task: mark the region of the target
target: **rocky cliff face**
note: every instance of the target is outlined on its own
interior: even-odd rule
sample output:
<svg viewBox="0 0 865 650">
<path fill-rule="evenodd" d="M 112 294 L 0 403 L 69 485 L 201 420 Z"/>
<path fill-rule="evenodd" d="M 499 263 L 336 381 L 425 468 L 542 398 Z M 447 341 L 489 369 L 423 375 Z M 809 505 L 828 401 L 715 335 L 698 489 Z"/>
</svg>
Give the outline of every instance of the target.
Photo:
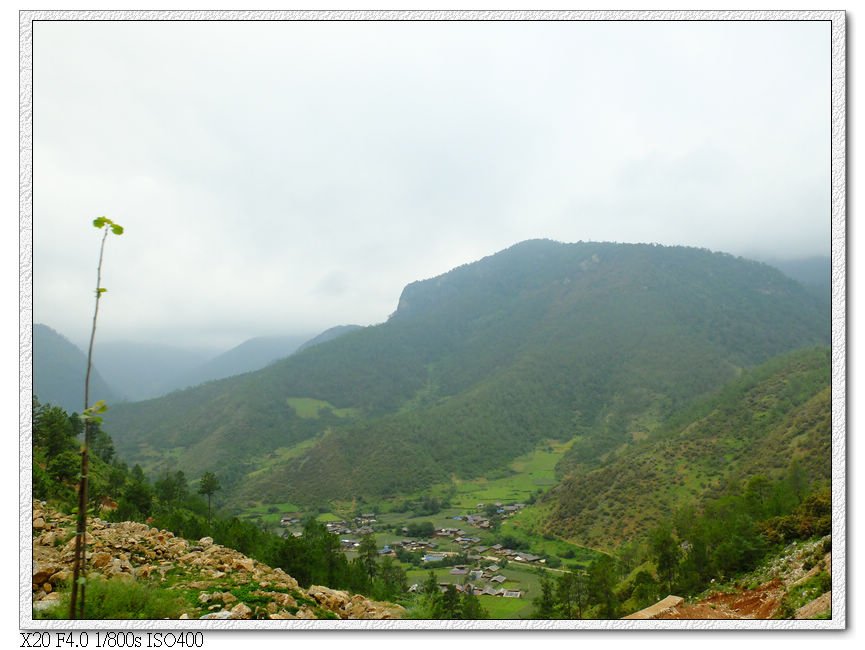
<svg viewBox="0 0 865 650">
<path fill-rule="evenodd" d="M 112 580 L 145 581 L 150 586 L 174 591 L 190 604 L 179 618 L 225 619 L 399 619 L 405 610 L 399 605 L 372 601 L 361 595 L 354 595 L 320 586 L 303 589 L 296 580 L 278 568 L 272 568 L 229 548 L 214 543 L 209 537 L 193 542 L 175 536 L 170 532 L 134 522 L 109 523 L 98 519 L 88 521 L 88 572 Z M 54 511 L 38 501 L 33 505 L 33 573 L 32 588 L 34 612 L 60 605 L 71 581 L 75 523 L 72 517 Z"/>
</svg>

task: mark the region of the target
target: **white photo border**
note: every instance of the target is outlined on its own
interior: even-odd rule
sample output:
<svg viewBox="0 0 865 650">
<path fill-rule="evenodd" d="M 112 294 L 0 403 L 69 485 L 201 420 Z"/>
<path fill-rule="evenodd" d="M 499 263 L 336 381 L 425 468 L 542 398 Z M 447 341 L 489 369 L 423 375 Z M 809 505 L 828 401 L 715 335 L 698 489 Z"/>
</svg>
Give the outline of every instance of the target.
<svg viewBox="0 0 865 650">
<path fill-rule="evenodd" d="M 729 10 L 709 11 L 462 11 L 424 10 L 250 11 L 218 10 L 158 11 L 154 10 L 19 11 L 19 336 L 19 626 L 27 630 L 285 630 L 577 630 L 846 630 L 847 556 L 846 368 L 847 362 L 846 264 L 847 244 L 846 219 L 846 14 L 842 11 L 733 11 Z M 546 620 L 447 621 L 432 620 L 222 621 L 175 620 L 119 621 L 48 621 L 32 619 L 32 418 L 33 230 L 33 22 L 38 21 L 179 21 L 190 21 L 692 21 L 828 21 L 831 25 L 831 226 L 832 296 L 831 333 L 832 377 L 832 489 L 833 521 L 832 618 L 828 620 L 582 620 L 578 621 Z"/>
</svg>

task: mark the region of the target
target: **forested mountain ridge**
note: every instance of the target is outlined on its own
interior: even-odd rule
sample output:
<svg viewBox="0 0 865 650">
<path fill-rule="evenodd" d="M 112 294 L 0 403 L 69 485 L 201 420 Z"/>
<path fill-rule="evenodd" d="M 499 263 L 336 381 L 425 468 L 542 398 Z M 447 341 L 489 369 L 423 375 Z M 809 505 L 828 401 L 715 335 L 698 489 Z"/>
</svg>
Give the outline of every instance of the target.
<svg viewBox="0 0 865 650">
<path fill-rule="evenodd" d="M 501 466 L 545 438 L 568 439 L 579 436 L 571 461 L 591 466 L 620 445 L 654 429 L 667 416 L 734 377 L 739 370 L 795 348 L 828 343 L 829 317 L 801 286 L 767 265 L 704 250 L 646 245 L 529 241 L 432 279 L 407 285 L 391 318 L 381 325 L 364 328 L 299 352 L 256 373 L 211 383 L 157 400 L 113 408 L 106 421 L 119 449 L 130 459 L 183 467 L 192 474 L 219 467 L 239 499 L 266 498 L 312 502 L 363 495 L 387 495 L 417 488 L 453 475 L 477 476 Z"/>
</svg>

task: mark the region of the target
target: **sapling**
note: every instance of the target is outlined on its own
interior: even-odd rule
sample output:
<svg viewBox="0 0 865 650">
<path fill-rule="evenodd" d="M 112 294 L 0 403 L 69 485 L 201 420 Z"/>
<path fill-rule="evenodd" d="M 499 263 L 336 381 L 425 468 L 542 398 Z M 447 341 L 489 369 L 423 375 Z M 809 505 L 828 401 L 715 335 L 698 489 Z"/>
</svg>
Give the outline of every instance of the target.
<svg viewBox="0 0 865 650">
<path fill-rule="evenodd" d="M 79 482 L 77 524 L 73 565 L 72 591 L 70 601 L 70 618 L 75 619 L 84 616 L 86 580 L 84 576 L 86 557 L 87 498 L 88 482 L 89 458 L 88 452 L 93 424 L 101 424 L 101 415 L 108 408 L 102 399 L 90 405 L 90 380 L 92 365 L 92 356 L 100 299 L 107 290 L 101 286 L 101 273 L 105 244 L 109 233 L 120 236 L 123 232 L 123 227 L 104 216 L 93 220 L 93 226 L 103 231 L 97 270 L 97 279 L 95 295 L 95 304 L 88 350 L 84 392 L 84 407 L 81 417 L 84 422 L 84 432 L 81 450 L 81 472 Z"/>
</svg>

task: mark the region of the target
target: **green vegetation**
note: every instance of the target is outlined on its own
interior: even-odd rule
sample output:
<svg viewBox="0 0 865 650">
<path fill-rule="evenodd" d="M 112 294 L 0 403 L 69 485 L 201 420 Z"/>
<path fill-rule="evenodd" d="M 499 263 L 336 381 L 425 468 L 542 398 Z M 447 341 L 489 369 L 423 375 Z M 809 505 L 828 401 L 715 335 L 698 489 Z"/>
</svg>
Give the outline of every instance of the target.
<svg viewBox="0 0 865 650">
<path fill-rule="evenodd" d="M 360 329 L 301 351 L 258 372 L 208 384 L 162 398 L 112 409 L 109 422 L 121 453 L 139 463 L 148 450 L 181 448 L 181 455 L 165 457 L 153 470 L 219 471 L 230 505 L 238 512 L 251 501 L 292 501 L 310 506 L 353 497 L 380 499 L 428 489 L 434 484 L 487 478 L 546 440 L 574 441 L 559 463 L 558 476 L 603 465 L 621 447 L 644 439 L 671 415 L 735 377 L 736 373 L 787 350 L 828 341 L 827 319 L 810 294 L 772 267 L 702 250 L 655 246 L 531 241 L 428 281 L 407 285 L 395 314 L 384 324 Z M 257 461 L 264 455 L 315 438 L 315 443 L 298 456 L 272 458 L 265 470 Z M 501 493 L 504 483 L 491 487 L 490 497 Z"/>
<path fill-rule="evenodd" d="M 797 610 L 821 595 L 831 590 L 831 576 L 828 572 L 824 571 L 812 577 L 800 584 L 794 586 L 784 597 L 779 614 L 779 618 L 792 618 Z"/>
<path fill-rule="evenodd" d="M 551 509 L 544 529 L 583 545 L 611 548 L 654 527 L 680 507 L 720 497 L 728 487 L 758 474 L 773 480 L 782 477 L 795 461 L 805 482 L 830 479 L 831 428 L 829 350 L 817 348 L 784 355 L 742 375 L 713 396 L 684 409 L 661 426 L 649 438 L 619 451 L 598 469 L 571 472 L 542 502 Z"/>
<path fill-rule="evenodd" d="M 489 258 L 405 288 L 396 312 L 385 324 L 360 329 L 308 348 L 260 371 L 112 410 L 104 425 L 116 434 L 118 451 L 138 463 L 129 468 L 117 460 L 112 441 L 97 424 L 93 429 L 92 510 L 105 499 L 117 502 L 111 518 L 145 520 L 191 539 L 205 536 L 285 571 L 304 585 L 316 583 L 403 603 L 416 618 L 538 617 L 543 618 L 613 618 L 642 608 L 668 592 L 690 595 L 751 570 L 783 544 L 827 533 L 831 519 L 829 495 L 831 428 L 829 350 L 826 315 L 803 288 L 767 266 L 695 249 L 585 243 L 526 242 Z M 34 496 L 72 504 L 77 476 L 74 447 L 82 419 L 34 402 Z M 435 536 L 435 550 L 452 554 L 433 565 L 422 562 L 420 549 L 382 549 L 404 538 L 433 539 L 435 529 L 451 527 L 478 538 L 474 546 L 500 545 L 542 557 L 501 567 L 506 586 L 524 597 L 466 596 L 452 565 L 480 563 L 462 540 Z M 377 521 L 358 531 L 359 547 L 341 544 L 325 525 L 373 512 Z M 790 596 L 789 609 L 812 592 L 810 587 Z M 296 518 L 289 531 L 278 526 L 284 514 Z M 410 585 L 427 583 L 418 595 L 407 592 Z"/>
<path fill-rule="evenodd" d="M 159 588 L 147 581 L 125 580 L 120 579 L 108 580 L 97 577 L 88 578 L 85 620 L 157 620 L 178 617 L 186 608 L 186 604 L 178 593 Z M 70 593 L 66 593 L 56 606 L 35 614 L 34 618 L 63 619 L 68 618 Z"/>
<path fill-rule="evenodd" d="M 328 410 L 334 415 L 341 418 L 352 417 L 356 416 L 358 413 L 357 409 L 347 408 L 338 409 L 334 407 L 326 401 L 311 398 L 289 397 L 287 400 L 288 405 L 293 408 L 299 417 L 306 419 L 318 419 L 323 411 Z"/>
<path fill-rule="evenodd" d="M 205 472 L 200 479 L 199 484 L 198 493 L 207 496 L 208 506 L 208 521 L 210 521 L 211 515 L 211 503 L 212 495 L 221 488 L 219 481 L 213 472 Z"/>
</svg>

